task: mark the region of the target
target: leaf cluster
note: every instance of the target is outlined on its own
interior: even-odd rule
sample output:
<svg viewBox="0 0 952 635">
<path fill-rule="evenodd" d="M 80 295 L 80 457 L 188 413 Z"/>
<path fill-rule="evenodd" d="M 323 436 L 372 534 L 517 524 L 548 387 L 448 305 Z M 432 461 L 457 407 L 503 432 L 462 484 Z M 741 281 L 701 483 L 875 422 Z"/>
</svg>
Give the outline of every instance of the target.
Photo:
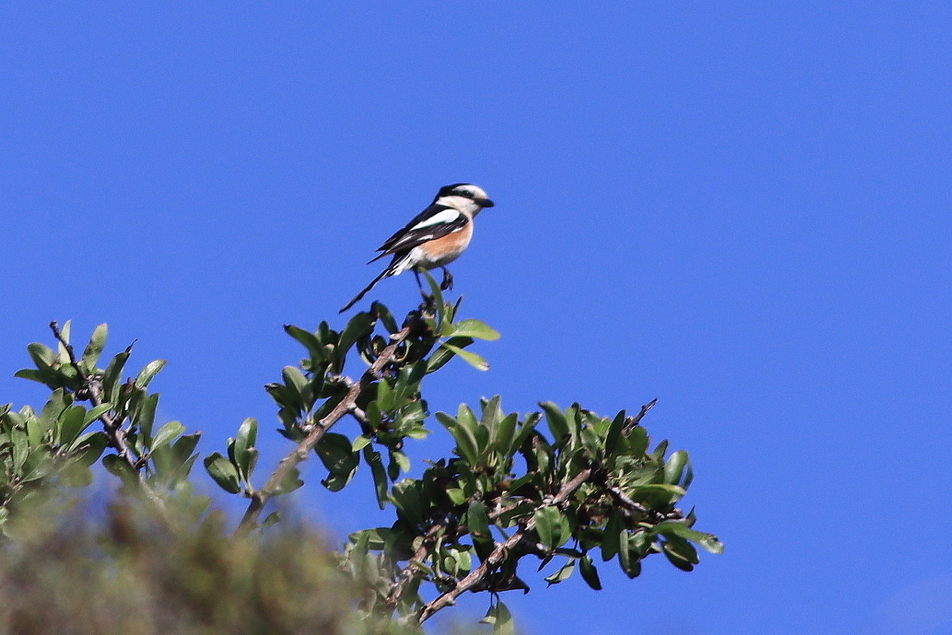
<svg viewBox="0 0 952 635">
<path fill-rule="evenodd" d="M 105 346 L 108 332 L 105 324 L 96 327 L 81 357 L 77 357 L 70 342 L 70 323 L 66 322 L 61 330 L 55 322 L 51 327 L 57 339 L 57 351 L 41 343 L 31 343 L 27 348 L 35 367 L 18 371 L 15 376 L 42 383 L 52 390 L 51 397 L 38 414 L 29 405 L 14 413 L 10 405 L 0 407 L 0 523 L 27 501 L 56 490 L 46 485 L 85 486 L 93 482 L 92 465 L 101 459 L 103 466 L 127 484 L 133 484 L 153 493 L 160 491 L 170 493 L 190 488 L 189 478 L 200 433 L 184 434 L 185 426 L 173 420 L 157 427 L 155 419 L 160 394 L 148 392 L 149 384 L 166 363 L 163 359 L 150 362 L 133 377 L 122 379 L 132 346 L 115 355 L 103 369 L 97 365 Z"/>
<path fill-rule="evenodd" d="M 427 275 L 434 294 L 399 325 L 387 307 L 375 302 L 369 311 L 357 313 L 339 332 L 323 321 L 313 332 L 288 324 L 284 330 L 305 348 L 306 355 L 298 365 L 283 368 L 280 382 L 269 383 L 265 388 L 278 407 L 279 433 L 297 444 L 297 450 L 288 456 L 262 486 L 256 487 L 251 480 L 257 457 L 257 422 L 250 419 L 241 424 L 237 436 L 228 440 L 226 453 L 211 453 L 204 461 L 209 474 L 224 491 L 248 497 L 252 500 L 241 524 L 246 531 L 257 526 L 259 513 L 270 499 L 303 486 L 297 464 L 314 450 L 328 473 L 321 483 L 332 491 L 339 491 L 350 483 L 360 465 L 366 465 L 373 476 L 379 508 L 387 506 L 391 486 L 411 465 L 402 449 L 407 440 L 423 440 L 429 432 L 422 424 L 430 413 L 420 391 L 424 377 L 437 371 L 456 355 L 481 370 L 489 367 L 483 358 L 465 349 L 477 339 L 496 340 L 500 334 L 476 319 L 456 320 L 459 304 L 445 301 L 437 284 Z M 353 438 L 330 429 L 347 414 L 358 420 L 361 433 Z M 354 353 L 368 366 L 356 379 L 343 375 L 348 356 Z M 271 514 L 260 525 L 276 521 Z"/>
<path fill-rule="evenodd" d="M 723 549 L 716 537 L 693 529 L 694 513 L 685 514 L 676 506 L 694 478 L 686 451 L 668 454 L 665 440 L 650 449 L 650 438 L 639 422 L 647 407 L 635 418 L 622 411 L 612 418 L 602 417 L 575 404 L 564 410 L 552 403 L 540 403 L 541 410 L 522 417 L 502 410 L 499 397 L 482 400 L 479 416 L 463 404 L 455 417 L 441 412 L 435 416 L 456 440 L 455 458 L 434 462 L 419 479 L 404 479 L 393 486 L 389 496 L 398 513 L 393 526 L 353 533 L 346 551 L 352 573 L 378 590 L 373 608 L 384 613 L 394 610 L 421 621 L 466 590 L 497 592 L 528 587 L 517 573 L 521 558 L 532 555 L 540 561 L 540 570 L 555 560 L 560 566 L 545 579 L 551 585 L 567 580 L 577 568 L 592 589 L 602 588 L 595 562 L 615 560 L 632 579 L 641 573 L 641 561 L 653 553 L 663 553 L 678 568 L 689 571 L 699 562 L 695 544 L 717 554 Z M 430 583 L 443 595 L 428 603 L 419 591 L 422 583 Z M 498 601 L 491 606 L 490 619 L 503 608 Z"/>
<path fill-rule="evenodd" d="M 598 567 L 613 560 L 630 579 L 639 576 L 644 558 L 661 553 L 677 568 L 690 572 L 699 562 L 697 546 L 718 554 L 724 547 L 714 535 L 696 530 L 694 510 L 685 513 L 678 507 L 694 477 L 686 451 L 668 452 L 668 441 L 653 442 L 641 423 L 654 401 L 632 416 L 623 411 L 606 418 L 575 404 L 565 408 L 543 401 L 535 413 L 505 413 L 499 396 L 480 400 L 478 413 L 463 403 L 454 415 L 430 412 L 422 387 L 427 377 L 458 356 L 478 370 L 488 369 L 486 359 L 468 349 L 477 340 L 497 340 L 499 333 L 476 319 L 458 319 L 460 303 L 447 301 L 435 281 L 426 275 L 432 294 L 400 324 L 386 307 L 377 302 L 336 331 L 325 321 L 312 331 L 288 324 L 284 329 L 306 352 L 297 365 L 284 367 L 279 380 L 264 387 L 277 406 L 278 432 L 294 446 L 265 479 L 257 478 L 259 425 L 255 419 L 244 419 L 222 452 L 211 452 L 202 459 L 207 472 L 223 491 L 249 500 L 233 541 L 240 546 L 280 520 L 276 511 L 260 519 L 271 500 L 303 486 L 299 465 L 314 453 L 324 468 L 321 484 L 335 493 L 349 486 L 361 465 L 370 471 L 379 508 L 394 508 L 393 524 L 355 532 L 334 560 L 362 597 L 357 607 L 362 625 L 383 633 L 399 624 L 413 630 L 465 592 L 486 592 L 491 600 L 485 620 L 498 632 L 513 632 L 512 619 L 499 594 L 509 590 L 529 591 L 519 568 L 528 558 L 547 571 L 547 584 L 559 584 L 578 572 L 593 589 L 601 589 Z M 6 531 L 54 493 L 91 484 L 96 461 L 119 478 L 126 492 L 140 494 L 168 532 L 183 524 L 174 517 L 187 508 L 192 528 L 216 516 L 207 512 L 210 499 L 193 495 L 190 477 L 200 433 L 186 434 L 181 422 L 155 423 L 159 395 L 147 389 L 166 362 L 153 360 L 133 377 L 125 376 L 131 345 L 111 358 L 103 369 L 98 364 L 106 342 L 106 325 L 97 327 L 80 357 L 72 348 L 68 321 L 62 329 L 51 323 L 57 350 L 35 342 L 27 348 L 35 366 L 16 374 L 50 387 L 51 397 L 43 409 L 0 407 L 0 529 Z M 433 419 L 455 440 L 454 455 L 430 462 L 420 478 L 411 478 L 406 443 L 426 439 Z M 350 433 L 334 427 L 346 416 L 358 424 Z M 200 549 L 187 557 L 203 560 Z"/>
</svg>

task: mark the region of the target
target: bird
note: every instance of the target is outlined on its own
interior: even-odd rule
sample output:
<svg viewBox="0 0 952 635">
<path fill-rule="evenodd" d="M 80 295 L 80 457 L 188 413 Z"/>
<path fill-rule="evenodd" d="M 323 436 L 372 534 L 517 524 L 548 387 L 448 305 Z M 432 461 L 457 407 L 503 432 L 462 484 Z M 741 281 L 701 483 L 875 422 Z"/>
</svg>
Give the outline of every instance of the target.
<svg viewBox="0 0 952 635">
<path fill-rule="evenodd" d="M 440 188 L 432 203 L 381 245 L 377 250 L 379 254 L 368 262 L 369 264 L 387 256 L 393 256 L 389 265 L 338 312 L 343 313 L 359 301 L 382 279 L 412 270 L 420 284 L 418 272 L 439 267 L 444 271 L 443 288 L 452 288 L 452 277 L 445 267 L 465 251 L 471 240 L 473 232 L 473 219 L 481 210 L 495 205 L 482 188 L 468 183 L 456 183 Z"/>
</svg>

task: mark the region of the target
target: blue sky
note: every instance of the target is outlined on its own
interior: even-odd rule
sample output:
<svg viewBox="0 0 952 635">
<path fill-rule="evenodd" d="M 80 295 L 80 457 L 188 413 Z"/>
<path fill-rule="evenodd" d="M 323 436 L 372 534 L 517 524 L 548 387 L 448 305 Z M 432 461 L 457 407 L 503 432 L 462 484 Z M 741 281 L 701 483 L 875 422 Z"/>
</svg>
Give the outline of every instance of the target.
<svg viewBox="0 0 952 635">
<path fill-rule="evenodd" d="M 113 352 L 138 337 L 134 360 L 169 359 L 154 386 L 164 394 L 160 414 L 203 432 L 202 453 L 219 450 L 246 415 L 277 424 L 265 385 L 301 355 L 280 325 L 342 324 L 335 311 L 378 272 L 364 263 L 381 242 L 427 204 L 439 186 L 460 181 L 479 183 L 498 204 L 480 216 L 472 248 L 452 267 L 466 316 L 481 318 L 504 333 L 502 341 L 478 347 L 493 367 L 482 375 L 457 360 L 426 387 L 432 408 L 446 410 L 501 392 L 508 410 L 530 411 L 537 401 L 576 402 L 605 415 L 660 399 L 644 423 L 654 437 L 690 451 L 697 477 L 685 504 L 698 506 L 699 528 L 719 534 L 728 550 L 686 575 L 658 559 L 634 582 L 603 566 L 604 592 L 590 591 L 580 579 L 506 600 L 528 633 L 734 634 L 739 633 L 859 633 L 929 635 L 952 633 L 950 417 L 952 410 L 952 38 L 952 4 L 936 2 L 418 3 L 5 3 L 0 6 L 0 218 L 3 240 L 0 402 L 39 403 L 43 391 L 11 374 L 28 363 L 25 344 L 48 339 L 47 322 L 72 318 L 77 336 L 108 321 Z M 313 464 L 298 501 L 338 534 L 389 520 L 374 512 L 366 474 L 340 495 L 321 491 Z M 417 301 L 411 275 L 384 281 L 371 296 L 403 312 Z M 263 434 L 262 473 L 288 446 L 277 434 Z M 440 433 L 414 451 L 415 464 L 447 451 Z M 463 620 L 486 609 L 473 597 L 453 616 Z"/>
</svg>

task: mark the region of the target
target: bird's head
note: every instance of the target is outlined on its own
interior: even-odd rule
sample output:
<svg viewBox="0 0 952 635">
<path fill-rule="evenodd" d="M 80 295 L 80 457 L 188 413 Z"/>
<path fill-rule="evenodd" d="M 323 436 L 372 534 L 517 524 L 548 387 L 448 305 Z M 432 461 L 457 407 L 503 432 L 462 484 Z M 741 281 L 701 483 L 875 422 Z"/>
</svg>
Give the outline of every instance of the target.
<svg viewBox="0 0 952 635">
<path fill-rule="evenodd" d="M 458 183 L 445 186 L 440 189 L 433 202 L 450 206 L 462 210 L 468 210 L 475 215 L 484 208 L 494 206 L 494 202 L 489 199 L 485 191 L 477 185 L 463 183 Z"/>
</svg>

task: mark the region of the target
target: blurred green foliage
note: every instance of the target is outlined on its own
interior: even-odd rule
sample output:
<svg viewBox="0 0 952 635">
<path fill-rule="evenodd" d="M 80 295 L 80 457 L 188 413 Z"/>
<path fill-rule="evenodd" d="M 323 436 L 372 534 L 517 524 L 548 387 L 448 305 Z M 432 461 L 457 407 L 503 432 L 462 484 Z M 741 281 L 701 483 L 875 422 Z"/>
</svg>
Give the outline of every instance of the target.
<svg viewBox="0 0 952 635">
<path fill-rule="evenodd" d="M 168 503 L 164 515 L 157 515 L 151 504 L 128 495 L 115 498 L 104 509 L 85 505 L 47 507 L 9 524 L 11 538 L 2 546 L 0 564 L 0 633 L 131 634 L 316 634 L 405 633 L 397 624 L 373 625 L 360 621 L 353 610 L 360 599 L 359 590 L 339 572 L 331 550 L 321 536 L 301 524 L 283 523 L 263 536 L 229 536 L 220 512 L 197 518 L 192 507 Z"/>
</svg>

